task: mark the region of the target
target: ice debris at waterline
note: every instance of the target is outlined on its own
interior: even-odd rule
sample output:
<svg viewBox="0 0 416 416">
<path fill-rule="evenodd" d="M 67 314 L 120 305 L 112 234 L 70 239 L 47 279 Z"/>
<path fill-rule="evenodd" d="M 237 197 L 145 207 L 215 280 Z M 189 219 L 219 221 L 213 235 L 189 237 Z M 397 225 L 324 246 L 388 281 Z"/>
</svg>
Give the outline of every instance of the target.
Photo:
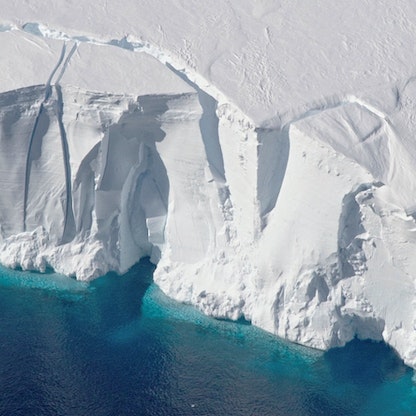
<svg viewBox="0 0 416 416">
<path fill-rule="evenodd" d="M 0 103 L 0 262 L 6 266 L 34 270 L 52 269 L 87 281 L 111 270 L 122 273 L 140 258 L 148 255 L 157 265 L 155 281 L 170 297 L 196 305 L 205 313 L 224 319 L 244 319 L 279 336 L 320 349 L 343 345 L 354 337 L 384 340 L 397 350 L 406 363 L 416 368 L 416 234 L 415 123 L 416 97 L 414 40 L 416 12 L 412 1 L 350 2 L 347 6 L 327 0 L 313 0 L 306 3 L 244 0 L 200 2 L 161 1 L 156 4 L 126 0 L 122 6 L 101 1 L 88 2 L 80 15 L 66 1 L 38 1 L 36 6 L 24 8 L 2 1 L 1 42 L 5 59 L 1 60 Z"/>
</svg>

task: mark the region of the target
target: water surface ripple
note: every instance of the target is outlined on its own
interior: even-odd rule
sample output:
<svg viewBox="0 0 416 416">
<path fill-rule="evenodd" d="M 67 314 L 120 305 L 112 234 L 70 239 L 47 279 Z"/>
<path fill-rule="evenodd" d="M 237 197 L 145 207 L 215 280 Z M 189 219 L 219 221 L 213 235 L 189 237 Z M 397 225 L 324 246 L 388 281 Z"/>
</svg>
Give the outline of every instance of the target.
<svg viewBox="0 0 416 416">
<path fill-rule="evenodd" d="M 180 305 L 166 298 L 152 282 L 153 267 L 146 261 L 142 261 L 124 276 L 108 275 L 87 285 L 56 274 L 43 275 L 0 269 L 0 415 L 23 416 L 49 415 L 100 416 L 115 415 L 196 416 L 231 415 L 316 416 L 416 415 L 416 388 L 412 381 L 413 371 L 406 367 L 388 346 L 378 343 L 353 341 L 344 348 L 323 353 L 287 343 L 251 326 L 215 320 L 202 315 L 190 306 Z"/>
</svg>

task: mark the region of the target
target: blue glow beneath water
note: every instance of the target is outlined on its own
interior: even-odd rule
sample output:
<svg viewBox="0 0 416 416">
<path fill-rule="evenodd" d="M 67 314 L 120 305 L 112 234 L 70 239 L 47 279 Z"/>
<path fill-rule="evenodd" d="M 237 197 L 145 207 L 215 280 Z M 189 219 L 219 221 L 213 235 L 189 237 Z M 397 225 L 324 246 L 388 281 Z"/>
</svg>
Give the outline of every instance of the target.
<svg viewBox="0 0 416 416">
<path fill-rule="evenodd" d="M 292 345 L 251 326 L 213 320 L 202 315 L 190 307 L 178 304 L 165 297 L 151 282 L 152 266 L 144 260 L 125 276 L 108 275 L 87 285 L 56 274 L 45 275 L 0 270 L 0 415 L 242 415 L 323 416 L 370 415 L 416 415 L 416 389 L 412 381 L 413 372 L 402 363 L 389 348 L 382 344 L 354 341 L 344 348 L 323 353 Z"/>
</svg>

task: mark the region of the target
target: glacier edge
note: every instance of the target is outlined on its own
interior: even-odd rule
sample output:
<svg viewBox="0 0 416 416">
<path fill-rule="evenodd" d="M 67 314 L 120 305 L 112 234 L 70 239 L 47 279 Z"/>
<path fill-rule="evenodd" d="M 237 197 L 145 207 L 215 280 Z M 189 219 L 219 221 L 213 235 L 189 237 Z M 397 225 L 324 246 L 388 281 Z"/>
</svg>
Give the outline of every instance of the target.
<svg viewBox="0 0 416 416">
<path fill-rule="evenodd" d="M 0 200 L 0 262 L 8 266 L 42 270 L 51 265 L 57 271 L 88 280 L 112 270 L 122 273 L 143 255 L 158 263 L 154 280 L 167 294 L 183 302 L 193 303 L 206 313 L 222 318 L 237 319 L 242 317 L 263 328 L 295 342 L 323 349 L 344 344 L 355 336 L 386 341 L 396 349 L 408 365 L 416 366 L 414 263 L 411 256 L 416 244 L 413 196 L 416 184 L 406 173 L 413 168 L 412 146 L 394 126 L 404 112 L 411 111 L 415 98 L 411 84 L 402 90 L 402 105 L 387 114 L 372 104 L 349 95 L 331 98 L 282 126 L 271 128 L 258 126 L 217 90 L 188 69 L 181 71 L 191 82 L 186 82 L 161 64 L 169 61 L 161 51 L 127 38 L 100 45 L 86 37 L 75 39 L 32 24 L 25 30 L 37 28 L 50 46 L 58 52 L 63 42 L 74 47 L 62 59 L 46 83 L 29 85 L 17 93 L 2 90 L 0 110 L 3 130 L 0 142 L 2 193 Z M 153 86 L 138 84 L 134 93 L 97 91 L 93 80 L 80 77 L 90 56 L 97 58 L 99 49 L 112 47 L 120 59 L 147 71 L 152 67 Z M 22 170 L 6 160 L 12 145 L 20 150 Z M 377 286 L 389 291 L 388 300 Z M 159 58 L 160 63 L 139 52 Z M 404 180 L 406 192 L 400 192 Z M 22 143 L 12 143 L 17 136 Z M 159 87 L 157 77 L 164 80 Z"/>
</svg>

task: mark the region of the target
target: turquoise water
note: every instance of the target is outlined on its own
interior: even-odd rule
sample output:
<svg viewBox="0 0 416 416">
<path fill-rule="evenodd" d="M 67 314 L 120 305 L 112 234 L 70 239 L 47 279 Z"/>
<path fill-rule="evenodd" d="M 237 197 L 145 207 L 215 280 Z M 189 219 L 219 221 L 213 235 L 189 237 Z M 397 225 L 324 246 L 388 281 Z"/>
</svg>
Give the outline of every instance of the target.
<svg viewBox="0 0 416 416">
<path fill-rule="evenodd" d="M 188 306 L 180 305 L 164 296 L 152 282 L 153 267 L 144 260 L 124 276 L 108 275 L 87 285 L 56 274 L 43 275 L 0 269 L 0 415 L 300 415 L 390 415 L 416 415 L 416 388 L 412 381 L 413 372 L 384 344 L 354 341 L 343 348 L 324 353 L 289 344 L 251 326 L 210 319 Z"/>
</svg>

